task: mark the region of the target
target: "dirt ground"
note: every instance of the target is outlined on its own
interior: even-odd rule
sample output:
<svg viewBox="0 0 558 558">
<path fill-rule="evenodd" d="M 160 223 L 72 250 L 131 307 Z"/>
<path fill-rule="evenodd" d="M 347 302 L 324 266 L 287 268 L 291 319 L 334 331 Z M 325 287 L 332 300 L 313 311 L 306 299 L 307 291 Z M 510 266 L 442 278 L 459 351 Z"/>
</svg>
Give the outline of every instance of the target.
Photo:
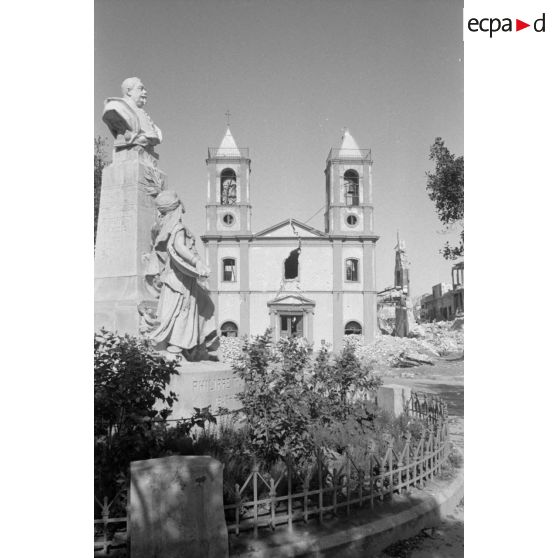
<svg viewBox="0 0 558 558">
<path fill-rule="evenodd" d="M 450 434 L 455 445 L 464 451 L 464 363 L 462 355 L 455 355 L 437 360 L 433 366 L 425 365 L 403 370 L 387 369 L 381 372 L 385 384 L 390 383 L 408 385 L 418 390 L 436 393 L 446 400 L 450 417 Z M 369 558 L 464 558 L 464 502 L 462 501 L 455 509 L 437 528 L 424 530 L 417 536 L 398 542 L 385 549 L 381 555 Z"/>
<path fill-rule="evenodd" d="M 385 549 L 381 555 L 372 558 L 463 558 L 464 554 L 464 505 L 463 500 L 455 509 L 437 528 L 423 530 L 418 536 L 396 543 Z"/>
</svg>

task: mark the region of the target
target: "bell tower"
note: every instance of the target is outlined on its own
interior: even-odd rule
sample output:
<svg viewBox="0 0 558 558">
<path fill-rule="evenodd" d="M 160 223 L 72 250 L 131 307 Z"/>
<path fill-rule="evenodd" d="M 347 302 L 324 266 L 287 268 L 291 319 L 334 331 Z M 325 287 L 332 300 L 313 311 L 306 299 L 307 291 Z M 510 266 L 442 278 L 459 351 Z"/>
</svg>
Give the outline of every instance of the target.
<svg viewBox="0 0 558 558">
<path fill-rule="evenodd" d="M 219 147 L 208 147 L 208 157 L 206 163 L 208 171 L 208 179 L 206 213 L 206 234 L 212 235 L 233 236 L 250 234 L 251 228 L 250 182 L 251 162 L 248 148 L 238 148 L 233 136 L 228 125 L 226 131 Z"/>
<path fill-rule="evenodd" d="M 370 149 L 361 149 L 346 128 L 339 148 L 331 148 L 326 163 L 325 175 L 326 179 L 326 197 L 325 232 L 331 235 L 360 236 L 373 234 L 374 227 L 373 218 L 372 191 L 372 162 Z"/>
</svg>

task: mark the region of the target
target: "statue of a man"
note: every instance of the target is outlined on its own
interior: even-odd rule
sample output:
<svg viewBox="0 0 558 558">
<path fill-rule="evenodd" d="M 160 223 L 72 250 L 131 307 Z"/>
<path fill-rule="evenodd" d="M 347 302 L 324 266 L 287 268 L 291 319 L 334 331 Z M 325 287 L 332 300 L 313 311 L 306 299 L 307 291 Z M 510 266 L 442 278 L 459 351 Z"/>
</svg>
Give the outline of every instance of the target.
<svg viewBox="0 0 558 558">
<path fill-rule="evenodd" d="M 110 98 L 106 99 L 102 118 L 109 128 L 115 140 L 115 148 L 137 145 L 151 151 L 155 145 L 162 142 L 162 131 L 157 127 L 144 109 L 147 99 L 147 92 L 139 77 L 126 78 L 122 84 L 122 98 Z"/>
<path fill-rule="evenodd" d="M 207 292 L 198 282 L 198 278 L 206 278 L 210 272 L 209 268 L 203 263 L 195 247 L 195 239 L 184 223 L 184 209 L 175 191 L 165 190 L 156 197 L 155 204 L 160 215 L 160 227 L 155 238 L 153 248 L 159 262 L 161 289 L 157 311 L 158 326 L 148 335 L 154 342 L 167 344 L 167 352 L 178 354 L 184 352 L 188 359 L 196 360 L 207 355 L 207 347 L 215 340 L 214 307 Z"/>
</svg>

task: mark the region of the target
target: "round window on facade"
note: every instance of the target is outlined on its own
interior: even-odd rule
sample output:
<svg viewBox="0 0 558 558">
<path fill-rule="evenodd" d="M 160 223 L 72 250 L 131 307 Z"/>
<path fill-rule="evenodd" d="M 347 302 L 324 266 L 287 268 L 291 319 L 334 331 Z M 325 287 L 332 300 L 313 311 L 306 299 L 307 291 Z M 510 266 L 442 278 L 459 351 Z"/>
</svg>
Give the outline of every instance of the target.
<svg viewBox="0 0 558 558">
<path fill-rule="evenodd" d="M 355 226 L 357 223 L 358 219 L 356 215 L 352 214 L 349 214 L 346 219 L 346 223 L 350 226 Z"/>
<path fill-rule="evenodd" d="M 224 215 L 222 219 L 224 224 L 228 226 L 230 226 L 234 223 L 234 219 L 235 220 L 233 215 L 229 213 L 228 213 Z"/>
<path fill-rule="evenodd" d="M 362 335 L 362 326 L 357 322 L 355 321 L 351 321 L 346 324 L 345 329 L 344 331 L 345 335 Z"/>
</svg>

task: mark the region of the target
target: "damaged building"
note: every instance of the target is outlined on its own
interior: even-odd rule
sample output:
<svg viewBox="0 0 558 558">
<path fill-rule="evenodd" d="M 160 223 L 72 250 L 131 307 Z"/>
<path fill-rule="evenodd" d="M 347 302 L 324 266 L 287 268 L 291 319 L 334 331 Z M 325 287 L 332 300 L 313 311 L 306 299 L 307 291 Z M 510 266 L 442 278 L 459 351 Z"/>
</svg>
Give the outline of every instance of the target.
<svg viewBox="0 0 558 558">
<path fill-rule="evenodd" d="M 203 237 L 207 263 L 213 271 L 209 281 L 218 326 L 222 335 L 239 336 L 260 334 L 271 327 L 275 340 L 282 336 L 300 336 L 312 343 L 324 340 L 336 350 L 340 348 L 344 334 L 361 334 L 366 342 L 372 342 L 376 334 L 377 314 L 375 275 L 375 245 L 379 238 L 374 232 L 372 193 L 372 162 L 370 149 L 361 149 L 348 131 L 344 132 L 340 147 L 331 149 L 327 157 L 325 173 L 325 225 L 324 232 L 290 217 L 259 232 L 252 232 L 251 219 L 250 183 L 251 161 L 248 148 L 238 147 L 228 127 L 219 147 L 209 148 L 206 162 L 208 171 L 208 197 L 206 207 L 206 231 Z"/>
<path fill-rule="evenodd" d="M 414 312 L 412 308 L 410 286 L 410 264 L 408 258 L 404 241 L 399 239 L 399 230 L 397 233 L 397 243 L 395 247 L 394 286 L 386 288 L 378 293 L 378 323 L 380 331 L 384 334 L 393 334 L 402 337 L 407 336 L 409 332 L 415 324 Z"/>
<path fill-rule="evenodd" d="M 464 314 L 464 262 L 462 261 L 455 264 L 452 268 L 452 286 L 445 283 L 440 283 L 432 287 L 432 293 L 423 295 L 420 300 L 421 321 L 443 321 L 452 320 Z"/>
</svg>

